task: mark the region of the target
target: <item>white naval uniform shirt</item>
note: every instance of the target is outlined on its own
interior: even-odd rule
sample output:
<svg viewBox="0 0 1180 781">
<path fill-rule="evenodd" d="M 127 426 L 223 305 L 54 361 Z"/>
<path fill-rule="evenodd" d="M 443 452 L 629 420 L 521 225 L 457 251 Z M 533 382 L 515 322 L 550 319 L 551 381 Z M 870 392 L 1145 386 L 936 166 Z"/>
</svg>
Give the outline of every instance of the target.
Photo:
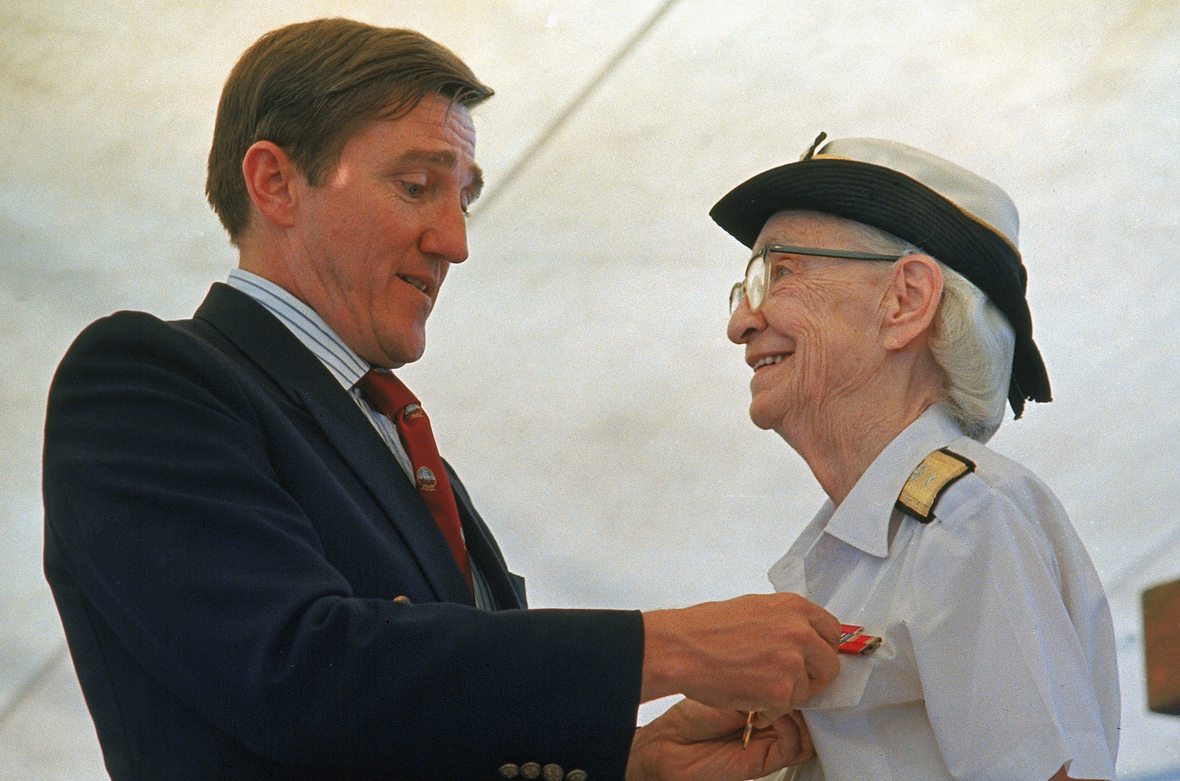
<svg viewBox="0 0 1180 781">
<path fill-rule="evenodd" d="M 882 646 L 869 656 L 841 656 L 841 670 L 833 684 L 801 706 L 817 750 L 817 758 L 779 776 L 796 781 L 991 779 L 998 781 L 1046 781 L 1065 764 L 1073 778 L 1113 779 L 1118 740 L 1119 698 L 1113 630 L 1106 598 L 1093 566 L 1058 500 L 1035 475 L 962 434 L 952 416 L 937 407 L 928 410 L 881 453 L 837 509 L 829 499 L 769 576 L 777 591 L 799 592 L 846 622 L 885 638 Z M 926 455 L 944 446 L 976 463 L 976 469 L 948 487 L 936 505 L 932 522 L 925 526 L 893 508 L 907 478 Z"/>
</svg>

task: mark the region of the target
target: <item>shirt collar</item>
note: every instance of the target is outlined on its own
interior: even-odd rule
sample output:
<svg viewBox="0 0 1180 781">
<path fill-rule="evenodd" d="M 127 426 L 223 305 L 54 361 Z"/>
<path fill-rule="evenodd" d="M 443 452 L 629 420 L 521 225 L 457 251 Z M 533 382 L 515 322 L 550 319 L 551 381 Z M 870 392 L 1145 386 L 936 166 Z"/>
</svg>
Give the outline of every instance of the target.
<svg viewBox="0 0 1180 781">
<path fill-rule="evenodd" d="M 329 370 L 345 390 L 350 390 L 371 366 L 345 343 L 319 314 L 284 288 L 260 276 L 241 269 L 233 269 L 228 276 L 227 284 L 248 295 L 277 317 Z"/>
<path fill-rule="evenodd" d="M 948 444 L 963 435 L 957 422 L 942 406 L 933 405 L 903 431 L 880 453 L 832 515 L 825 528 L 827 533 L 869 554 L 883 558 L 888 555 L 890 522 L 895 503 L 912 471 L 930 453 Z"/>
</svg>

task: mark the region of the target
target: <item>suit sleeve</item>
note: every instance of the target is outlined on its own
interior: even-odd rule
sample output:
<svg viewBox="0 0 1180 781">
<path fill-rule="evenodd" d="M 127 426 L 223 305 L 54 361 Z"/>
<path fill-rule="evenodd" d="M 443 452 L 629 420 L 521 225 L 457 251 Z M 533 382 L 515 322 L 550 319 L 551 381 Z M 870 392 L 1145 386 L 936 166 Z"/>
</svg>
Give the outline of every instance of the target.
<svg viewBox="0 0 1180 781">
<path fill-rule="evenodd" d="M 396 604 L 388 598 L 359 597 L 355 585 L 325 555 L 321 535 L 275 469 L 275 426 L 234 367 L 198 339 L 145 315 L 121 313 L 84 331 L 62 363 L 51 389 L 45 435 L 46 568 L 56 592 L 75 591 L 87 617 L 62 615 L 68 629 L 84 620 L 104 625 L 137 666 L 187 709 L 251 751 L 276 762 L 349 768 L 360 777 L 488 778 L 502 762 L 549 761 L 586 770 L 590 779 L 622 777 L 634 728 L 642 661 L 642 618 L 636 612 L 557 610 L 485 612 L 453 604 Z"/>
</svg>

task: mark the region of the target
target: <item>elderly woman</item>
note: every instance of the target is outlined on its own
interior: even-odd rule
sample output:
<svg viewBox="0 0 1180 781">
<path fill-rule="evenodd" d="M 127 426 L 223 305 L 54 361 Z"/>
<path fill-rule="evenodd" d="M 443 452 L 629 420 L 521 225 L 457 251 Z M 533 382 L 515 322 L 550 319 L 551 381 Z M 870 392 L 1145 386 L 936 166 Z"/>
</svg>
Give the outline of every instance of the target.
<svg viewBox="0 0 1180 781">
<path fill-rule="evenodd" d="M 759 428 L 775 430 L 803 457 L 829 499 L 769 576 L 777 590 L 797 592 L 884 641 L 872 654 L 845 657 L 836 682 L 801 708 L 817 757 L 793 770 L 795 779 L 1114 779 L 1119 701 L 1111 618 L 1099 580 L 1059 501 L 1035 475 L 984 446 L 1002 422 L 1007 400 L 1019 419 L 1026 400 L 1049 401 L 1049 380 L 1032 335 L 1013 203 L 999 187 L 939 158 L 897 143 L 868 139 L 835 140 L 816 152 L 823 135 L 801 161 L 764 172 L 734 189 L 710 213 L 719 225 L 755 252 L 732 295 L 728 333 L 752 368 L 750 416 Z"/>
</svg>

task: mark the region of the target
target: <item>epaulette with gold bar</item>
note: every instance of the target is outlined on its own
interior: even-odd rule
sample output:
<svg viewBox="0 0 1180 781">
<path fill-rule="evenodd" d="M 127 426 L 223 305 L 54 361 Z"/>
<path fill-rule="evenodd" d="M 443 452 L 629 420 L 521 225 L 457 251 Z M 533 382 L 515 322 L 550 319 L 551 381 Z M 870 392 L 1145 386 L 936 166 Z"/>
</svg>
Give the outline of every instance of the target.
<svg viewBox="0 0 1180 781">
<path fill-rule="evenodd" d="M 904 486 L 895 506 L 900 511 L 925 524 L 933 520 L 933 512 L 935 505 L 945 490 L 957 480 L 975 469 L 975 463 L 943 447 L 930 454 L 915 468 Z"/>
</svg>

